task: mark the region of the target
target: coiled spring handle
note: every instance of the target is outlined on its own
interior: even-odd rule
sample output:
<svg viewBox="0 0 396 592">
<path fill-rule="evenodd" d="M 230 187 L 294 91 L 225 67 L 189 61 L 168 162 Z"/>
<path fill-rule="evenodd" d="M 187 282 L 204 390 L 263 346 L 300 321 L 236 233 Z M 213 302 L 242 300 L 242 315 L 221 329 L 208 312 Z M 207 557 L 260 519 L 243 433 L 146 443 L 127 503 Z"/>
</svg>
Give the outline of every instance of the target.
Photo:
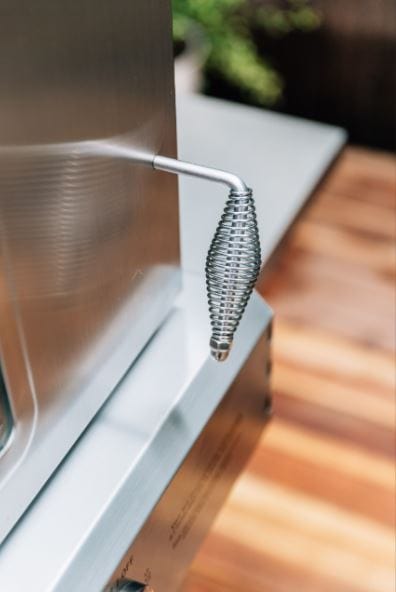
<svg viewBox="0 0 396 592">
<path fill-rule="evenodd" d="M 227 185 L 230 189 L 228 200 L 208 252 L 206 263 L 206 284 L 212 333 L 210 344 L 212 356 L 218 361 L 223 361 L 227 358 L 231 348 L 234 336 L 258 277 L 261 264 L 261 257 L 259 235 L 254 201 L 252 191 L 237 175 L 220 170 L 157 155 L 153 161 L 153 169 L 179 174 L 184 174 L 209 180 Z"/>
</svg>

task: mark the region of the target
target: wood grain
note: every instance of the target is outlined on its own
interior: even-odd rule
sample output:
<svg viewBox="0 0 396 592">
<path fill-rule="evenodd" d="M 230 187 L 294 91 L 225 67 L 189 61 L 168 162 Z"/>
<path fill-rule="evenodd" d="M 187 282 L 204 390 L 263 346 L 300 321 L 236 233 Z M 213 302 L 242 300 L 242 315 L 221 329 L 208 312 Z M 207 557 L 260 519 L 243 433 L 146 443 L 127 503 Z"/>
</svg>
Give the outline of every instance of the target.
<svg viewBox="0 0 396 592">
<path fill-rule="evenodd" d="M 355 148 L 348 148 L 323 184 L 275 260 L 259 288 L 276 312 L 273 348 L 274 365 L 273 380 L 275 416 L 244 473 L 238 481 L 198 555 L 183 588 L 183 592 L 390 592 L 395 591 L 395 472 L 394 465 L 395 421 L 395 315 L 396 159 L 389 155 Z"/>
</svg>

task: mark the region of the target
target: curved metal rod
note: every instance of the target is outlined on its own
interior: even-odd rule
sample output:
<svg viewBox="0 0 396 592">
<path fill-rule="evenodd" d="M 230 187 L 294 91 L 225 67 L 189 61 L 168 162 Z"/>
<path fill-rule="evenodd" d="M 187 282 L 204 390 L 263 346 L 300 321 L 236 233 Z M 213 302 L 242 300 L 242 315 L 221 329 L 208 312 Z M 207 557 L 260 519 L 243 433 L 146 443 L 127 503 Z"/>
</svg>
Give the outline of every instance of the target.
<svg viewBox="0 0 396 592">
<path fill-rule="evenodd" d="M 158 155 L 153 160 L 153 169 L 179 174 L 183 174 L 200 178 L 224 184 L 228 186 L 232 190 L 239 193 L 247 192 L 249 188 L 241 178 L 234 174 L 226 171 L 179 160 Z"/>
</svg>

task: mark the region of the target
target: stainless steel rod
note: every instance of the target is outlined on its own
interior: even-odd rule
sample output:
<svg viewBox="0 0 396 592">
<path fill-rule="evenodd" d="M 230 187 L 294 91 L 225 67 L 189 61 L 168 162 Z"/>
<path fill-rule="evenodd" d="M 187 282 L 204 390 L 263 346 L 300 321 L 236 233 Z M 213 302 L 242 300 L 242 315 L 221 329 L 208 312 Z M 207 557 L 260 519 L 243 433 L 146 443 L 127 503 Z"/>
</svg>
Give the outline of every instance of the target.
<svg viewBox="0 0 396 592">
<path fill-rule="evenodd" d="M 234 174 L 226 171 L 183 161 L 158 155 L 153 160 L 153 167 L 154 169 L 177 174 L 183 174 L 224 184 L 228 186 L 232 190 L 239 193 L 243 193 L 249 191 L 249 188 L 241 178 Z"/>
</svg>

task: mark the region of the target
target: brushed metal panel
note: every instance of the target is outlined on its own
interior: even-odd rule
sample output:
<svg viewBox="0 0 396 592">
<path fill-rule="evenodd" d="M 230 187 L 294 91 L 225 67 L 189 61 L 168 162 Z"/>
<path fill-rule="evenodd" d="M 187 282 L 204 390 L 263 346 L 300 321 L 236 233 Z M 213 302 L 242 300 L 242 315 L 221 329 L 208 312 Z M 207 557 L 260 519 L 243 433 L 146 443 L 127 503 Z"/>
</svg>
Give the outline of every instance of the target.
<svg viewBox="0 0 396 592">
<path fill-rule="evenodd" d="M 270 415 L 271 399 L 269 382 L 271 365 L 270 356 L 271 324 L 269 325 L 242 368 L 217 409 L 192 448 L 110 580 L 104 591 L 116 592 L 118 583 L 126 579 L 136 580 L 150 585 L 154 592 L 177 592 L 194 557 L 231 488 L 255 446 Z"/>
<path fill-rule="evenodd" d="M 34 438 L 45 441 L 45 430 L 55 429 L 57 420 L 82 398 L 87 399 L 78 417 L 70 417 L 70 429 L 63 430 L 58 456 L 64 454 L 121 378 L 170 309 L 179 290 L 178 199 L 176 179 L 141 165 L 134 165 L 94 146 L 126 144 L 144 155 L 148 162 L 158 151 L 176 157 L 173 68 L 170 5 L 162 0 L 83 0 L 76 2 L 0 0 L 0 362 L 10 399 L 15 426 L 12 443 L 0 459 L 0 502 L 2 487 Z"/>
<path fill-rule="evenodd" d="M 240 339 L 236 340 L 234 353 L 225 364 L 215 364 L 208 351 L 207 306 L 201 277 L 186 274 L 181 298 L 145 350 L 81 437 L 57 471 L 0 548 L 0 591 L 15 592 L 26 589 L 32 592 L 96 592 L 103 588 L 133 541 L 137 538 L 146 521 L 233 382 L 271 322 L 272 312 L 257 293 L 253 295 L 240 326 Z M 261 419 L 264 400 L 265 362 L 261 354 L 257 356 L 257 378 L 264 387 L 250 388 L 250 380 L 243 381 L 245 389 L 240 389 L 240 401 L 234 404 L 249 415 L 257 405 Z M 220 441 L 224 435 L 223 428 L 231 427 L 235 417 L 230 409 L 230 414 L 224 414 L 225 424 L 217 423 Z M 43 452 L 42 461 L 56 445 L 59 436 L 56 431 Z M 201 460 L 195 472 L 196 477 L 209 458 Z M 247 419 L 238 423 L 239 428 L 250 425 Z M 33 471 L 39 467 L 36 456 Z M 214 433 L 213 447 L 218 436 Z M 184 481 L 186 487 L 195 485 Z"/>
</svg>

